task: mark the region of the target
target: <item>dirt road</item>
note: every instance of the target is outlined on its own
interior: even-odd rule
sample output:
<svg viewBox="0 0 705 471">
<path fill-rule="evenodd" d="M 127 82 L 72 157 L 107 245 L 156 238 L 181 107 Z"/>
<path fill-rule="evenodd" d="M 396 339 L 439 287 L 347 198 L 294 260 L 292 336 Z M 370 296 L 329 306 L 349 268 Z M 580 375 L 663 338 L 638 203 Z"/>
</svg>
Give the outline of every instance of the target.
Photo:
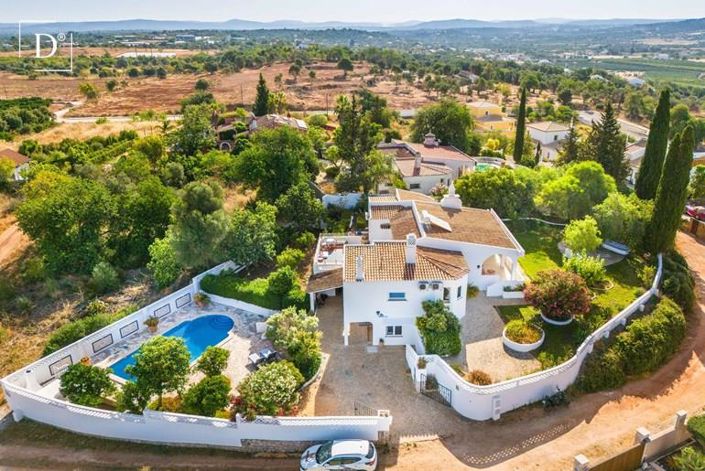
<svg viewBox="0 0 705 471">
<path fill-rule="evenodd" d="M 458 419 L 448 424 L 448 434 L 438 439 L 425 442 L 403 444 L 382 455 L 379 470 L 406 470 L 441 469 L 448 471 L 474 469 L 511 470 L 571 470 L 573 457 L 581 453 L 592 459 L 615 452 L 631 444 L 637 427 L 645 426 L 655 432 L 671 421 L 676 411 L 683 409 L 691 413 L 701 410 L 705 405 L 705 323 L 702 318 L 705 307 L 705 246 L 684 234 L 678 234 L 678 246 L 695 271 L 698 294 L 698 305 L 689 319 L 690 325 L 689 334 L 678 354 L 665 366 L 648 378 L 630 383 L 619 390 L 583 396 L 566 408 L 548 412 L 537 406 L 505 415 L 499 422 L 478 423 Z M 55 469 L 99 469 L 107 464 L 113 469 L 146 466 L 162 469 L 296 469 L 296 460 L 291 458 L 226 458 L 182 451 L 174 456 L 169 452 L 139 452 L 119 453 L 101 448 L 79 448 L 52 446 L 52 440 L 47 438 L 38 450 L 32 443 L 0 445 L 0 463 Z"/>
<path fill-rule="evenodd" d="M 29 241 L 27 237 L 20 229 L 17 223 L 13 223 L 0 234 L 0 268 L 4 265 L 6 261 L 10 259 L 13 253 Z"/>
</svg>

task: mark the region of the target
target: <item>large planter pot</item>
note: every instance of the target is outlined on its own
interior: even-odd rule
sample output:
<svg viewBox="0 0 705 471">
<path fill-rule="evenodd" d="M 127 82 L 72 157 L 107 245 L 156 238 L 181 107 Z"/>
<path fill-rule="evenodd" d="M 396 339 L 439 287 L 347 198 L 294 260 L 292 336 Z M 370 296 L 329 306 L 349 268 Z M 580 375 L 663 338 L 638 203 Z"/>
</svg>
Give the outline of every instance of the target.
<svg viewBox="0 0 705 471">
<path fill-rule="evenodd" d="M 524 299 L 524 292 L 522 291 L 504 291 L 502 295 L 503 300 L 504 299 Z"/>
<path fill-rule="evenodd" d="M 502 334 L 502 340 L 504 345 L 509 349 L 518 353 L 527 353 L 535 350 L 539 348 L 543 343 L 545 339 L 545 332 L 538 327 L 541 331 L 541 335 L 540 339 L 536 342 L 531 344 L 524 344 L 513 341 L 507 337 L 506 332 L 506 326 Z"/>
<path fill-rule="evenodd" d="M 566 320 L 557 320 L 551 319 L 547 317 L 542 313 L 540 313 L 541 319 L 548 324 L 556 326 L 566 326 L 572 323 L 574 319 L 574 317 L 572 317 Z"/>
</svg>

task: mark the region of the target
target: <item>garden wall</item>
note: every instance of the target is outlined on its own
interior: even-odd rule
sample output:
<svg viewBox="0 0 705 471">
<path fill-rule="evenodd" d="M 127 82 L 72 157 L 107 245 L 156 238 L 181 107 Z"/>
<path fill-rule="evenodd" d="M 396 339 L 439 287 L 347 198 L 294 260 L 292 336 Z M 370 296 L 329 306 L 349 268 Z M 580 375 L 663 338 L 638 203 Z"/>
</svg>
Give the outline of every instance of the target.
<svg viewBox="0 0 705 471">
<path fill-rule="evenodd" d="M 307 442 L 346 438 L 374 440 L 388 434 L 392 419 L 386 412 L 379 412 L 377 416 L 325 417 L 259 417 L 250 422 L 239 419 L 235 421 L 146 410 L 143 416 L 76 405 L 54 397 L 56 388 L 41 389 L 50 382 L 57 380 L 66 368 L 87 356 L 93 356 L 116 343 L 145 329 L 144 321 L 151 316 L 163 317 L 191 303 L 200 286 L 200 279 L 209 274 L 217 274 L 226 269 L 238 269 L 232 262 L 226 262 L 195 277 L 191 284 L 157 301 L 74 343 L 55 352 L 0 380 L 15 420 L 27 418 L 78 433 L 114 439 L 173 445 L 232 447 L 249 447 L 253 450 L 276 447 L 278 442 Z M 263 308 L 212 295 L 214 301 L 252 311 Z"/>
<path fill-rule="evenodd" d="M 501 414 L 540 400 L 560 390 L 564 390 L 576 380 L 583 362 L 592 351 L 598 341 L 609 336 L 615 329 L 622 327 L 633 314 L 643 309 L 645 304 L 657 293 L 662 274 L 662 258 L 659 254 L 657 272 L 650 289 L 622 311 L 586 338 L 578 348 L 576 354 L 565 363 L 546 370 L 518 378 L 486 386 L 479 386 L 469 383 L 451 368 L 445 360 L 437 355 L 420 355 L 408 344 L 406 348 L 406 360 L 417 388 L 422 381 L 421 374 L 435 376 L 439 384 L 451 390 L 450 406 L 465 417 L 475 420 L 499 419 Z M 418 372 L 417 365 L 419 356 L 424 356 L 427 362 L 426 372 Z"/>
</svg>

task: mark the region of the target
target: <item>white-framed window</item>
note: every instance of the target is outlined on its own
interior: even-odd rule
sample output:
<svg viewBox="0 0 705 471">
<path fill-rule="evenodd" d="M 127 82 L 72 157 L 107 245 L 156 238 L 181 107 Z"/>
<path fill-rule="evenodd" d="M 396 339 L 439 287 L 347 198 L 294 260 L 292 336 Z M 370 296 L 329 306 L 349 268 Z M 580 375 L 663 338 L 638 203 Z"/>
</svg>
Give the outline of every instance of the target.
<svg viewBox="0 0 705 471">
<path fill-rule="evenodd" d="M 386 327 L 386 331 L 385 336 L 390 337 L 398 337 L 402 336 L 402 326 L 398 325 L 394 326 L 395 325 L 387 325 Z"/>
<path fill-rule="evenodd" d="M 412 189 L 420 189 L 421 186 L 420 183 L 411 183 L 410 185 L 409 183 L 409 188 Z"/>
<path fill-rule="evenodd" d="M 389 301 L 406 301 L 406 299 L 405 292 L 389 292 L 389 298 L 388 296 Z"/>
</svg>

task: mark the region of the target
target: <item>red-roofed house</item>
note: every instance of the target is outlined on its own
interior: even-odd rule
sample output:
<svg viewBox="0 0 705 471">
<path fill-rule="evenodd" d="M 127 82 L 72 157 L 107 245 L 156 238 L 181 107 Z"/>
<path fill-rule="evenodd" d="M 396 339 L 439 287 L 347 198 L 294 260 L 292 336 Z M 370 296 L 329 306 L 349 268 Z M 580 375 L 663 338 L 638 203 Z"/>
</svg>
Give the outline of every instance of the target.
<svg viewBox="0 0 705 471">
<path fill-rule="evenodd" d="M 0 159 L 5 159 L 9 160 L 13 162 L 15 166 L 13 173 L 13 180 L 18 181 L 24 180 L 22 174 L 29 166 L 30 158 L 20 153 L 8 148 L 7 148 L 0 151 Z"/>
</svg>

